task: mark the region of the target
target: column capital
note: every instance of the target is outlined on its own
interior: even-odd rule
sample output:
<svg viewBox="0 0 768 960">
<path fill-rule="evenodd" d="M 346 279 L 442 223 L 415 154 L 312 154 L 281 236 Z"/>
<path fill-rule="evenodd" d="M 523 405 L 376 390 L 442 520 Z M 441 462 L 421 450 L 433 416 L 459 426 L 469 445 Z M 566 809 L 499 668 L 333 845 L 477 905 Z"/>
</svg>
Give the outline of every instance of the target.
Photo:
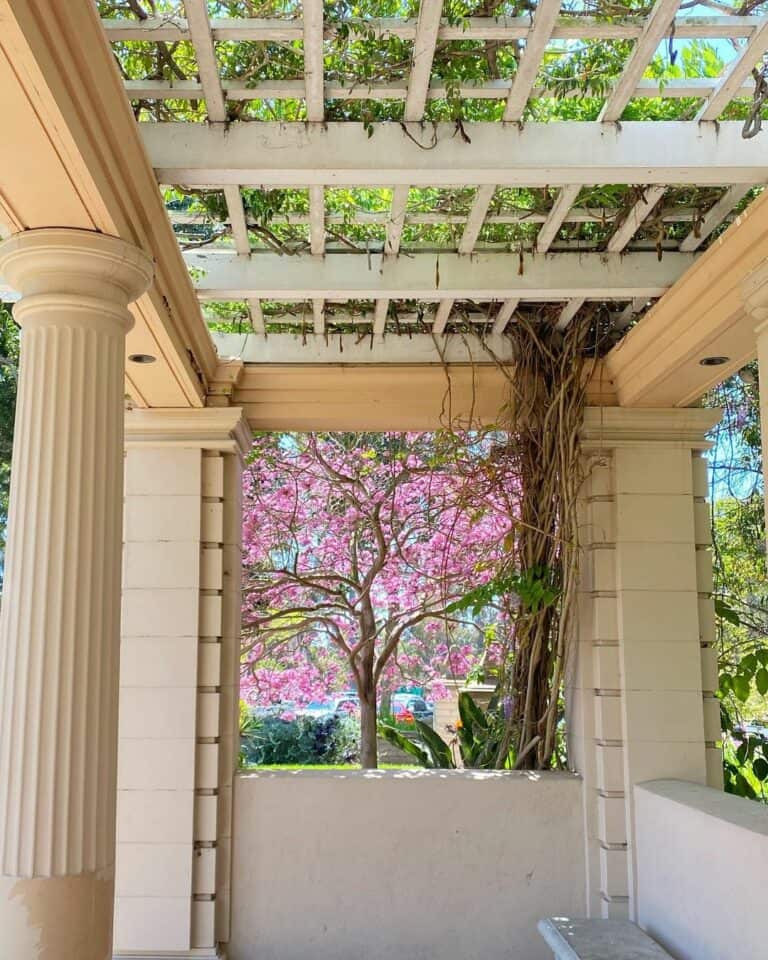
<svg viewBox="0 0 768 960">
<path fill-rule="evenodd" d="M 66 228 L 43 228 L 16 234 L 0 243 L 0 272 L 11 286 L 21 294 L 22 299 L 15 309 L 15 315 L 21 324 L 31 315 L 47 314 L 49 322 L 55 322 L 55 316 L 49 311 L 36 308 L 56 306 L 56 300 L 69 307 L 124 314 L 127 324 L 131 322 L 127 312 L 128 305 L 144 293 L 151 283 L 154 269 L 152 261 L 142 250 L 118 238 L 90 231 Z"/>
<path fill-rule="evenodd" d="M 722 414 L 719 409 L 707 408 L 686 408 L 654 409 L 615 407 L 587 407 L 581 433 L 582 445 L 587 449 L 611 448 L 649 443 L 655 445 L 661 443 L 704 450 L 712 446 L 705 436 L 719 421 Z"/>
<path fill-rule="evenodd" d="M 243 459 L 250 449 L 252 434 L 241 407 L 208 407 L 181 409 L 135 409 L 125 412 L 125 447 L 148 446 L 167 446 L 192 447 L 238 454 Z"/>
</svg>

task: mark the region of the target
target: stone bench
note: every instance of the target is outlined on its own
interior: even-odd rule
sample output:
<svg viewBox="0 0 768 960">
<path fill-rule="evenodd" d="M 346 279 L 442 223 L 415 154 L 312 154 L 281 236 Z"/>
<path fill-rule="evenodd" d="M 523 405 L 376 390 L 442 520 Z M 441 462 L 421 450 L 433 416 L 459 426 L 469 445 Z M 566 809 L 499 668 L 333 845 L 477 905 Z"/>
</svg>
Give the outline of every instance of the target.
<svg viewBox="0 0 768 960">
<path fill-rule="evenodd" d="M 558 960 L 672 960 L 670 954 L 632 922 L 624 920 L 603 920 L 556 918 L 549 918 L 539 922 L 538 927 L 540 933 Z"/>
</svg>

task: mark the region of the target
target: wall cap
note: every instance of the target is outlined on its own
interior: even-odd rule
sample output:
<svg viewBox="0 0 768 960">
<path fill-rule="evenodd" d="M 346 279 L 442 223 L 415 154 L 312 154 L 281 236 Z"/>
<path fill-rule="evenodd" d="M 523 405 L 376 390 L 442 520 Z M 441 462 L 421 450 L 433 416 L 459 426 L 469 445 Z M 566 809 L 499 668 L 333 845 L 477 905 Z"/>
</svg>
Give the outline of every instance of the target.
<svg viewBox="0 0 768 960">
<path fill-rule="evenodd" d="M 705 450 L 712 445 L 705 435 L 721 420 L 722 410 L 710 408 L 688 408 L 654 409 L 614 407 L 587 407 L 581 434 L 582 445 L 588 449 L 595 449 L 637 445 L 639 443 L 663 443 Z"/>
</svg>

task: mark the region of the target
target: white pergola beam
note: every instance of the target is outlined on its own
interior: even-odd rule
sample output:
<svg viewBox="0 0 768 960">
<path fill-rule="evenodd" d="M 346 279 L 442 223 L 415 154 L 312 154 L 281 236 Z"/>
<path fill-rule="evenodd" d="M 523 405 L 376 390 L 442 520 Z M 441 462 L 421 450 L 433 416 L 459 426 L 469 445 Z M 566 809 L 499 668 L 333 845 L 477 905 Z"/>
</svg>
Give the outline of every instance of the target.
<svg viewBox="0 0 768 960">
<path fill-rule="evenodd" d="M 506 328 L 519 304 L 519 300 L 514 297 L 503 302 L 500 306 L 492 328 L 492 335 L 499 335 L 503 334 Z"/>
<path fill-rule="evenodd" d="M 625 219 L 608 241 L 607 250 L 611 253 L 620 253 L 625 249 L 641 225 L 648 217 L 663 196 L 666 188 L 662 186 L 645 188 L 643 195 L 630 209 Z"/>
<path fill-rule="evenodd" d="M 717 89 L 720 81 L 715 78 L 671 79 L 664 83 L 651 79 L 640 80 L 631 94 L 632 98 L 653 99 L 707 98 Z M 306 94 L 306 84 L 302 79 L 263 80 L 250 86 L 222 80 L 225 99 L 235 101 L 302 99 Z M 152 79 L 148 80 L 125 80 L 124 85 L 129 99 L 190 100 L 204 99 L 203 85 L 197 80 L 176 80 Z M 408 86 L 406 80 L 386 83 L 345 85 L 333 82 L 325 84 L 323 94 L 325 100 L 405 100 L 408 94 Z M 497 100 L 508 98 L 514 81 L 495 79 L 481 83 L 462 82 L 452 91 L 462 98 Z M 579 89 L 563 92 L 540 86 L 532 89 L 529 99 L 541 98 L 574 99 L 582 95 Z M 448 98 L 449 90 L 444 81 L 432 80 L 425 95 L 428 100 Z M 752 96 L 754 83 L 744 79 L 739 87 L 734 87 L 732 98 Z"/>
<path fill-rule="evenodd" d="M 311 122 L 323 121 L 324 115 L 324 77 L 323 54 L 323 0 L 303 0 L 303 26 L 304 76 L 306 99 L 307 120 Z"/>
<path fill-rule="evenodd" d="M 521 55 L 505 107 L 503 120 L 515 122 L 521 119 L 535 82 L 546 47 L 550 40 L 560 9 L 560 0 L 538 0 L 533 17 L 533 23 L 527 36 L 524 49 Z"/>
<path fill-rule="evenodd" d="M 744 47 L 736 58 L 728 64 L 722 77 L 707 101 L 701 108 L 696 117 L 697 121 L 716 121 L 725 108 L 740 92 L 745 79 L 749 77 L 752 69 L 768 48 L 768 17 L 764 17 L 749 38 Z M 751 90 L 754 91 L 754 83 Z"/>
<path fill-rule="evenodd" d="M 213 122 L 222 122 L 226 120 L 226 106 L 220 80 L 220 70 L 215 54 L 213 39 L 208 16 L 206 0 L 184 0 L 190 39 L 194 48 L 203 94 L 206 104 L 209 119 Z"/>
<path fill-rule="evenodd" d="M 419 121 L 423 118 L 431 75 L 433 61 L 442 14 L 442 0 L 421 0 L 413 48 L 404 114 L 405 121 Z"/>
<path fill-rule="evenodd" d="M 374 335 L 381 335 L 384 333 L 389 306 L 389 301 L 386 299 L 378 299 L 375 303 L 373 323 L 373 331 Z"/>
<path fill-rule="evenodd" d="M 764 138 L 742 139 L 740 122 L 723 122 L 716 127 L 681 121 L 636 121 L 619 127 L 587 122 L 529 123 L 524 125 L 487 123 L 464 124 L 470 143 L 457 136 L 454 124 L 438 124 L 423 131 L 411 127 L 409 136 L 396 124 L 375 124 L 372 138 L 361 123 L 285 124 L 268 122 L 235 125 L 215 124 L 146 123 L 139 125 L 152 164 L 161 183 L 205 187 L 229 184 L 265 186 L 449 186 L 491 184 L 518 186 L 621 183 L 670 184 L 756 184 L 768 180 L 768 140 Z"/>
<path fill-rule="evenodd" d="M 210 23 L 213 40 L 220 41 L 290 42 L 304 39 L 303 19 L 253 18 L 212 18 Z M 438 33 L 438 41 L 473 40 L 511 42 L 517 40 L 526 40 L 531 30 L 531 20 L 527 15 L 513 18 L 501 17 L 471 17 L 454 25 L 442 21 Z M 749 37 L 763 20 L 760 16 L 688 16 L 676 18 L 673 29 L 668 27 L 664 35 L 682 39 L 732 39 Z M 189 39 L 189 26 L 183 17 L 150 17 L 143 21 L 131 19 L 103 19 L 102 24 L 109 42 L 142 41 L 177 41 Z M 636 40 L 641 36 L 643 25 L 640 19 L 611 22 L 590 17 L 563 16 L 558 18 L 551 37 L 557 40 Z M 390 36 L 413 41 L 416 35 L 417 23 L 416 19 L 372 18 L 357 24 L 354 20 L 349 23 L 352 33 L 369 31 L 378 36 Z M 324 37 L 331 38 L 337 34 L 333 23 L 326 23 Z"/>
<path fill-rule="evenodd" d="M 564 222 L 568 219 L 568 215 L 581 189 L 581 184 L 572 184 L 562 188 L 559 192 L 550 211 L 539 232 L 536 241 L 536 248 L 539 253 L 546 253 L 557 235 Z"/>
<path fill-rule="evenodd" d="M 352 222 L 356 224 L 371 225 L 379 224 L 389 226 L 393 216 L 388 212 L 355 210 L 352 214 L 326 213 L 325 222 L 332 225 Z M 544 224 L 552 214 L 540 214 L 521 208 L 487 216 L 483 222 L 487 225 L 502 224 L 510 225 L 522 222 Z M 620 212 L 618 208 L 601 208 L 571 207 L 563 222 L 572 223 L 606 222 L 614 219 Z M 432 212 L 409 214 L 405 216 L 404 225 L 461 225 L 467 222 L 467 215 Z M 664 222 L 693 222 L 699 215 L 696 207 L 671 207 L 660 212 Z M 310 225 L 310 214 L 275 214 L 270 221 L 272 225 Z M 199 225 L 212 222 L 203 214 L 168 212 L 171 223 Z M 733 197 L 742 194 L 732 203 L 734 207 L 749 190 L 749 186 L 742 185 L 736 188 L 731 188 Z"/>
<path fill-rule="evenodd" d="M 654 55 L 659 44 L 667 33 L 680 4 L 680 0 L 657 0 L 644 23 L 641 34 L 622 72 L 601 111 L 598 120 L 605 122 L 615 122 L 619 120 L 624 109 L 631 98 L 643 74 Z"/>
<path fill-rule="evenodd" d="M 751 189 L 750 185 L 731 186 L 704 216 L 697 230 L 692 229 L 680 244 L 679 249 L 683 252 L 694 252 L 707 239 L 716 228 L 722 224 Z"/>
<path fill-rule="evenodd" d="M 436 344 L 433 334 L 425 333 L 399 337 L 384 337 L 377 335 L 362 338 L 356 333 L 336 335 L 329 339 L 322 335 L 282 334 L 255 335 L 213 333 L 213 337 L 220 357 L 237 356 L 246 363 L 289 364 L 337 364 L 341 362 L 351 364 L 400 364 L 479 363 L 510 362 L 513 358 L 512 345 L 509 338 L 492 335 L 484 340 L 474 334 L 446 335 L 440 344 Z"/>
<path fill-rule="evenodd" d="M 478 187 L 468 216 L 466 220 L 464 231 L 458 246 L 458 253 L 463 254 L 470 254 L 473 250 L 480 232 L 486 219 L 487 212 L 494 195 L 496 189 L 494 185 L 484 185 Z"/>
<path fill-rule="evenodd" d="M 666 254 L 659 263 L 655 252 L 620 254 L 566 253 L 524 256 L 521 269 L 518 253 L 478 254 L 471 258 L 449 253 L 392 258 L 377 254 L 327 254 L 324 258 L 254 254 L 248 260 L 229 254 L 188 251 L 185 255 L 186 264 L 195 271 L 198 295 L 202 300 L 291 299 L 349 299 L 500 300 L 517 299 L 550 301 L 582 296 L 591 299 L 622 299 L 658 297 L 694 263 L 694 255 L 674 252 Z"/>
</svg>

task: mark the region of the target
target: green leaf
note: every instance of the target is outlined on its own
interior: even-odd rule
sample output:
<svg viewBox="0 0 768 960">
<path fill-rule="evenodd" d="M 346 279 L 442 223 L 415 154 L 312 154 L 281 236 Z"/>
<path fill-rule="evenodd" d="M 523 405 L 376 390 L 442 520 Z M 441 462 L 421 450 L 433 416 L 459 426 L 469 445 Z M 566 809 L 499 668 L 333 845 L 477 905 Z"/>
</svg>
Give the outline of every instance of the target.
<svg viewBox="0 0 768 960">
<path fill-rule="evenodd" d="M 460 717 L 465 729 L 467 728 L 472 730 L 476 727 L 486 730 L 488 726 L 487 717 L 476 703 L 470 694 L 466 692 L 460 692 L 458 698 L 458 704 Z"/>
<path fill-rule="evenodd" d="M 733 691 L 738 700 L 742 702 L 746 702 L 750 696 L 751 686 L 749 679 L 742 674 L 738 674 L 733 677 Z"/>
<path fill-rule="evenodd" d="M 754 653 L 750 653 L 741 660 L 738 667 L 739 672 L 749 677 L 753 677 L 758 666 L 758 659 Z"/>
<path fill-rule="evenodd" d="M 768 691 L 768 670 L 764 667 L 757 671 L 755 678 L 756 687 L 761 696 L 765 696 Z"/>
<path fill-rule="evenodd" d="M 768 781 L 768 760 L 761 756 L 753 760 L 752 768 L 754 775 L 762 782 Z"/>
<path fill-rule="evenodd" d="M 434 767 L 451 769 L 455 768 L 455 763 L 449 746 L 433 729 L 423 722 L 417 719 L 415 721 L 416 728 L 430 753 L 432 757 Z"/>
<path fill-rule="evenodd" d="M 423 767 L 428 768 L 433 767 L 429 754 L 415 743 L 403 735 L 397 730 L 389 725 L 380 722 L 377 726 L 378 733 L 390 743 L 407 753 L 415 757 Z"/>
<path fill-rule="evenodd" d="M 739 626 L 741 622 L 739 615 L 727 602 L 719 598 L 715 598 L 714 602 L 715 612 L 716 616 L 725 620 L 735 626 Z"/>
</svg>

